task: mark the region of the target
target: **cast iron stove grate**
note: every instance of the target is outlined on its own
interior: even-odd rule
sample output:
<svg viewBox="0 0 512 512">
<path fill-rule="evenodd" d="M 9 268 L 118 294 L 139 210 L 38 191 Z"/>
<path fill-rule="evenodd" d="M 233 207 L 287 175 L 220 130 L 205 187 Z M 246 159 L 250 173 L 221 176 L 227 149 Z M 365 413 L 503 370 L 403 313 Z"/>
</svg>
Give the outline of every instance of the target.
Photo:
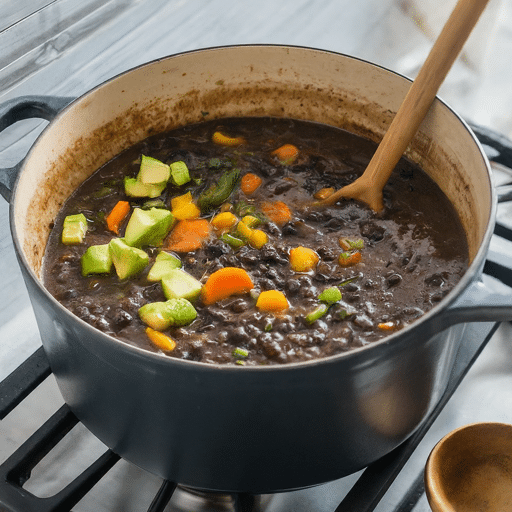
<svg viewBox="0 0 512 512">
<path fill-rule="evenodd" d="M 62 490 L 50 497 L 39 497 L 26 490 L 24 486 L 36 466 L 71 430 L 79 422 L 65 404 L 52 416 L 0 466 L 0 512 L 69 512 L 114 466 L 121 458 L 109 449 Z M 334 512 L 370 512 L 374 510 L 418 445 L 430 428 L 496 330 L 498 325 L 480 324 L 473 327 L 459 351 L 446 392 L 436 407 L 420 428 L 405 442 L 389 454 L 367 467 Z M 43 348 L 40 348 L 0 384 L 0 419 L 4 418 L 41 384 L 51 373 Z M 512 144 L 509 140 L 494 132 L 477 126 L 472 126 L 491 160 L 512 170 Z M 512 287 L 512 257 L 506 263 L 500 258 L 494 258 L 492 251 L 483 269 L 485 273 Z M 423 473 L 419 473 L 409 488 L 404 491 L 402 499 L 392 512 L 411 512 L 424 492 Z M 151 512 L 163 512 L 176 490 L 177 483 L 164 481 L 147 510 Z M 233 496 L 233 504 L 235 512 L 259 512 L 257 496 L 241 493 Z M 512 241 L 512 228 L 497 223 L 494 240 L 499 245 L 502 238 Z M 510 200 L 509 194 L 502 194 L 502 200 Z"/>
</svg>

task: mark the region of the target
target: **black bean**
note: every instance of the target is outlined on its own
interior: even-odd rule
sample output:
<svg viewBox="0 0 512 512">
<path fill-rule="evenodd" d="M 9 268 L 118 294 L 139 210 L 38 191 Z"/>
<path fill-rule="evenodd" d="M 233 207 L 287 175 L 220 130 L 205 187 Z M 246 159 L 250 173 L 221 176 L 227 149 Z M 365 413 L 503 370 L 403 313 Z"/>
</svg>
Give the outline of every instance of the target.
<svg viewBox="0 0 512 512">
<path fill-rule="evenodd" d="M 143 297 L 149 302 L 156 302 L 165 300 L 165 299 L 160 282 L 155 284 L 145 287 L 142 292 Z"/>
<path fill-rule="evenodd" d="M 330 280 L 330 276 L 328 276 L 319 272 L 316 272 L 313 277 L 314 280 L 320 283 L 325 283 L 329 281 Z"/>
<path fill-rule="evenodd" d="M 228 331 L 228 341 L 234 345 L 238 346 L 242 346 L 250 340 L 251 336 L 246 332 L 245 327 L 239 326 Z"/>
<path fill-rule="evenodd" d="M 267 244 L 260 251 L 260 256 L 262 261 L 270 263 L 276 263 L 284 265 L 288 265 L 288 260 L 282 256 L 277 252 L 276 248 Z"/>
<path fill-rule="evenodd" d="M 372 329 L 373 327 L 373 323 L 372 321 L 367 315 L 363 314 L 357 314 L 353 316 L 352 320 L 355 325 L 363 329 L 368 330 Z"/>
<path fill-rule="evenodd" d="M 252 252 L 243 251 L 241 250 L 238 255 L 238 257 L 242 263 L 248 266 L 253 266 L 259 263 L 259 259 L 258 255 Z"/>
<path fill-rule="evenodd" d="M 276 269 L 272 268 L 269 268 L 265 273 L 265 277 L 267 277 L 269 279 L 275 280 L 279 280 L 281 276 L 279 274 Z"/>
<path fill-rule="evenodd" d="M 301 286 L 300 285 L 299 281 L 296 279 L 288 279 L 285 284 L 285 288 L 288 294 L 293 295 L 294 295 L 299 291 Z"/>
<path fill-rule="evenodd" d="M 262 290 L 268 291 L 269 290 L 275 289 L 275 283 L 271 280 L 266 278 L 263 278 L 259 279 L 258 283 Z"/>
<path fill-rule="evenodd" d="M 401 275 L 397 273 L 393 273 L 393 274 L 386 279 L 386 280 L 388 287 L 392 287 L 397 285 L 400 284 L 402 280 L 402 276 Z"/>
<path fill-rule="evenodd" d="M 117 332 L 128 326 L 132 322 L 133 318 L 128 312 L 122 309 L 117 309 L 114 313 L 112 317 L 112 325 L 115 332 Z"/>
<path fill-rule="evenodd" d="M 274 236 L 280 236 L 281 234 L 281 229 L 273 222 L 267 222 L 265 226 L 265 230 L 270 234 Z"/>
<path fill-rule="evenodd" d="M 377 242 L 381 241 L 384 237 L 386 230 L 384 227 L 377 224 L 373 222 L 369 221 L 370 222 L 364 222 L 360 224 L 360 231 L 361 235 L 368 239 L 369 241 L 373 242 Z"/>
<path fill-rule="evenodd" d="M 229 337 L 229 335 L 227 331 L 226 330 L 221 330 L 218 334 L 217 333 L 216 340 L 219 344 L 223 344 L 227 342 Z"/>
<path fill-rule="evenodd" d="M 373 289 L 377 287 L 379 285 L 372 279 L 367 279 L 364 283 L 364 285 L 363 286 L 368 289 Z"/>
<path fill-rule="evenodd" d="M 443 278 L 440 274 L 436 273 L 435 273 L 425 279 L 425 283 L 430 286 L 436 287 L 440 287 L 444 284 L 444 280 Z"/>
<path fill-rule="evenodd" d="M 231 310 L 235 313 L 241 313 L 249 309 L 250 305 L 244 298 L 239 298 L 232 302 L 230 306 Z"/>
<path fill-rule="evenodd" d="M 281 180 L 275 184 L 275 186 L 273 189 L 273 193 L 276 195 L 280 195 L 286 192 L 295 186 L 296 186 L 296 183 L 292 181 L 288 180 Z"/>
<path fill-rule="evenodd" d="M 423 315 L 424 311 L 421 309 L 417 307 L 407 307 L 402 310 L 402 314 L 405 316 L 413 318 L 417 318 Z"/>
<path fill-rule="evenodd" d="M 348 302 L 352 304 L 357 303 L 361 301 L 361 295 L 358 293 L 352 293 L 348 294 L 348 293 L 344 295 L 344 299 Z"/>
<path fill-rule="evenodd" d="M 335 251 L 334 249 L 327 247 L 320 246 L 316 251 L 322 260 L 327 261 L 334 261 L 338 256 L 337 252 L 339 252 L 340 251 Z"/>
<path fill-rule="evenodd" d="M 345 224 L 343 220 L 339 218 L 333 218 L 324 223 L 324 227 L 330 232 L 337 231 L 341 229 L 344 225 Z"/>
<path fill-rule="evenodd" d="M 218 258 L 223 255 L 228 253 L 232 250 L 227 244 L 221 243 L 212 244 L 208 245 L 205 249 L 205 253 L 207 257 L 213 259 Z"/>
<path fill-rule="evenodd" d="M 286 223 L 282 228 L 282 234 L 285 236 L 294 236 L 298 234 L 298 232 L 297 230 L 292 223 Z"/>
<path fill-rule="evenodd" d="M 309 341 L 309 337 L 308 334 L 304 333 L 300 333 L 294 332 L 296 333 L 291 333 L 286 336 L 286 339 L 290 342 L 299 346 L 303 347 L 308 346 Z"/>
</svg>

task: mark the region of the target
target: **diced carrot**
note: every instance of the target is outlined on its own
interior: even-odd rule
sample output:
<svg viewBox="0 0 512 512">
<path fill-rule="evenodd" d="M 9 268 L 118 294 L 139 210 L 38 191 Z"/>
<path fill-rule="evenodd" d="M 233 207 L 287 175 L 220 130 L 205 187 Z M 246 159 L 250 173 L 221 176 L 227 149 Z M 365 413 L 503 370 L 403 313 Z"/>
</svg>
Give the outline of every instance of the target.
<svg viewBox="0 0 512 512">
<path fill-rule="evenodd" d="M 118 235 L 119 235 L 119 229 L 120 225 L 125 218 L 128 214 L 130 210 L 130 206 L 129 202 L 125 201 L 118 201 L 117 203 L 106 218 L 106 221 L 108 229 Z"/>
<path fill-rule="evenodd" d="M 178 196 L 177 196 L 171 199 L 171 209 L 174 210 L 180 209 L 180 208 L 189 204 L 193 201 L 192 195 L 190 191 L 182 195 Z"/>
<path fill-rule="evenodd" d="M 290 209 L 284 202 L 280 201 L 276 201 L 274 202 L 264 202 L 261 204 L 261 208 L 265 215 L 272 221 L 279 225 L 282 225 L 291 220 L 292 214 Z"/>
<path fill-rule="evenodd" d="M 250 245 L 258 249 L 261 249 L 268 241 L 268 237 L 267 235 L 264 231 L 257 229 L 251 231 L 251 233 L 249 237 L 249 241 Z"/>
<path fill-rule="evenodd" d="M 244 238 L 244 239 L 249 240 L 253 232 L 253 230 L 242 221 L 241 221 L 239 222 L 238 222 L 236 230 L 238 234 L 239 235 Z"/>
<path fill-rule="evenodd" d="M 348 252 L 344 252 L 340 254 L 339 259 L 338 261 L 340 266 L 344 267 L 348 267 L 353 266 L 357 264 L 361 261 L 362 257 L 361 253 L 358 251 L 350 253 Z"/>
<path fill-rule="evenodd" d="M 238 218 L 232 213 L 227 211 L 218 214 L 212 218 L 211 223 L 214 228 L 219 230 L 224 229 L 228 229 L 234 226 L 238 222 Z"/>
<path fill-rule="evenodd" d="M 209 305 L 233 295 L 246 293 L 254 287 L 252 280 L 245 270 L 237 267 L 225 267 L 211 274 L 202 289 L 202 300 L 205 305 Z"/>
<path fill-rule="evenodd" d="M 385 331 L 389 331 L 394 330 L 397 326 L 394 322 L 388 321 L 390 322 L 383 322 L 378 324 L 378 328 Z"/>
<path fill-rule="evenodd" d="M 165 245 L 165 249 L 177 252 L 190 252 L 199 249 L 210 234 L 210 223 L 205 219 L 197 219 L 195 220 L 180 220 L 173 229 Z"/>
<path fill-rule="evenodd" d="M 317 264 L 319 260 L 319 257 L 316 252 L 311 249 L 301 246 L 289 250 L 290 252 L 289 258 L 290 264 L 293 270 L 297 272 L 306 272 L 312 270 Z"/>
<path fill-rule="evenodd" d="M 270 290 L 266 291 L 262 291 L 258 297 L 256 304 L 257 308 L 263 311 L 272 312 L 277 312 L 286 310 L 289 306 L 288 302 L 285 295 L 281 292 L 277 290 Z"/>
<path fill-rule="evenodd" d="M 242 177 L 240 185 L 242 192 L 246 195 L 252 195 L 259 187 L 262 183 L 262 179 L 258 176 L 252 173 L 247 173 Z"/>
<path fill-rule="evenodd" d="M 177 220 L 189 220 L 198 219 L 201 213 L 199 208 L 193 203 L 189 203 L 184 205 L 177 209 L 173 209 L 172 212 L 174 216 Z"/>
<path fill-rule="evenodd" d="M 314 198 L 317 199 L 321 200 L 325 199 L 333 194 L 335 190 L 332 186 L 328 188 L 323 188 L 319 190 L 314 194 Z"/>
<path fill-rule="evenodd" d="M 173 339 L 166 335 L 149 327 L 147 327 L 145 331 L 151 342 L 159 348 L 164 351 L 172 351 L 176 347 L 176 343 Z"/>
<path fill-rule="evenodd" d="M 212 137 L 212 141 L 217 144 L 225 146 L 236 146 L 241 145 L 245 143 L 245 139 L 242 137 L 230 137 L 218 131 L 215 131 Z"/>
<path fill-rule="evenodd" d="M 291 144 L 285 144 L 272 152 L 271 154 L 277 157 L 281 164 L 285 165 L 289 165 L 295 161 L 299 155 L 299 151 L 297 147 Z"/>
<path fill-rule="evenodd" d="M 201 213 L 199 208 L 195 204 L 193 201 L 191 192 L 190 191 L 185 194 L 175 197 L 171 199 L 171 204 L 172 212 L 174 216 L 177 220 L 190 220 L 199 218 Z"/>
</svg>

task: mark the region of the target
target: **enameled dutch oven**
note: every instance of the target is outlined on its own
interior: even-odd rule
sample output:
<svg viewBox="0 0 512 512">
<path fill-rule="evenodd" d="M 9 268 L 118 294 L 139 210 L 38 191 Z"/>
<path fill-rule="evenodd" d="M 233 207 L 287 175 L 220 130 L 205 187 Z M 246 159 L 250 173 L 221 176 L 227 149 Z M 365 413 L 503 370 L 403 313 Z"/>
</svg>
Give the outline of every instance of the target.
<svg viewBox="0 0 512 512">
<path fill-rule="evenodd" d="M 51 120 L 20 165 L 0 172 L 2 195 L 10 202 L 10 220 L 14 243 L 39 326 L 42 341 L 64 399 L 83 424 L 116 453 L 147 470 L 168 479 L 201 489 L 261 493 L 300 488 L 336 479 L 361 469 L 395 448 L 417 428 L 442 395 L 464 330 L 464 322 L 512 319 L 512 297 L 493 295 L 479 279 L 494 224 L 496 202 L 487 161 L 470 128 L 442 102 L 437 99 L 407 152 L 436 181 L 455 206 L 467 234 L 471 264 L 461 281 L 436 307 L 414 323 L 376 343 L 353 351 L 311 362 L 268 367 L 217 366 L 175 359 L 138 349 L 102 333 L 68 312 L 47 292 L 41 282 L 41 264 L 50 227 L 62 203 L 85 178 L 119 152 L 150 135 L 189 123 L 226 116 L 280 116 L 321 121 L 379 141 L 411 84 L 406 78 L 364 61 L 331 52 L 295 47 L 254 45 L 208 49 L 181 54 L 143 65 L 112 79 L 70 103 L 68 98 L 23 97 L 1 106 L 0 128 L 34 115 Z"/>
</svg>

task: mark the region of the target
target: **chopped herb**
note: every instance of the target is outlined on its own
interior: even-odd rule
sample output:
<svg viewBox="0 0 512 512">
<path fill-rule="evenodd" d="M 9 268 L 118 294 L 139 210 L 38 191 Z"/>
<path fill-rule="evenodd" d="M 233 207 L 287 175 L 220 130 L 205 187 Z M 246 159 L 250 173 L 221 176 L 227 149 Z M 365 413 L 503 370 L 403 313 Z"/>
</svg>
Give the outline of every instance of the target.
<svg viewBox="0 0 512 512">
<path fill-rule="evenodd" d="M 208 167 L 211 169 L 220 169 L 222 166 L 223 165 L 221 159 L 219 158 L 211 158 L 208 163 Z"/>
<path fill-rule="evenodd" d="M 243 217 L 247 215 L 254 215 L 256 212 L 256 207 L 252 204 L 249 203 L 245 201 L 239 201 L 235 206 L 235 214 L 239 217 Z"/>
<path fill-rule="evenodd" d="M 233 350 L 232 354 L 234 357 L 243 358 L 244 358 L 248 357 L 249 353 L 248 350 L 238 347 L 234 350 Z"/>
<path fill-rule="evenodd" d="M 272 322 L 271 324 L 270 322 L 266 324 L 264 328 L 265 332 L 270 332 L 273 328 Z"/>
<path fill-rule="evenodd" d="M 311 324 L 322 317 L 326 314 L 329 308 L 330 307 L 325 304 L 321 304 L 311 312 L 307 314 L 305 318 L 308 323 Z"/>
<path fill-rule="evenodd" d="M 343 281 L 339 284 L 336 286 L 340 287 L 344 286 L 357 280 L 360 276 L 361 275 L 355 275 L 357 276 L 350 277 Z"/>
<path fill-rule="evenodd" d="M 338 287 L 334 286 L 329 288 L 325 290 L 319 295 L 318 299 L 322 302 L 327 303 L 325 304 L 331 305 L 341 300 L 342 296 L 341 292 Z"/>
<path fill-rule="evenodd" d="M 363 239 L 360 238 L 356 240 L 354 240 L 347 238 L 340 238 L 339 241 L 340 246 L 346 251 L 355 250 L 360 250 L 364 248 L 364 243 Z"/>
<path fill-rule="evenodd" d="M 228 233 L 224 233 L 220 238 L 220 239 L 229 245 L 234 249 L 239 248 L 245 245 L 245 241 L 239 238 L 235 237 Z"/>
<path fill-rule="evenodd" d="M 202 211 L 210 211 L 219 206 L 229 198 L 235 187 L 238 181 L 240 173 L 239 169 L 235 169 L 226 170 L 219 179 L 217 183 L 213 185 L 199 196 L 197 203 L 201 210 Z"/>
</svg>

